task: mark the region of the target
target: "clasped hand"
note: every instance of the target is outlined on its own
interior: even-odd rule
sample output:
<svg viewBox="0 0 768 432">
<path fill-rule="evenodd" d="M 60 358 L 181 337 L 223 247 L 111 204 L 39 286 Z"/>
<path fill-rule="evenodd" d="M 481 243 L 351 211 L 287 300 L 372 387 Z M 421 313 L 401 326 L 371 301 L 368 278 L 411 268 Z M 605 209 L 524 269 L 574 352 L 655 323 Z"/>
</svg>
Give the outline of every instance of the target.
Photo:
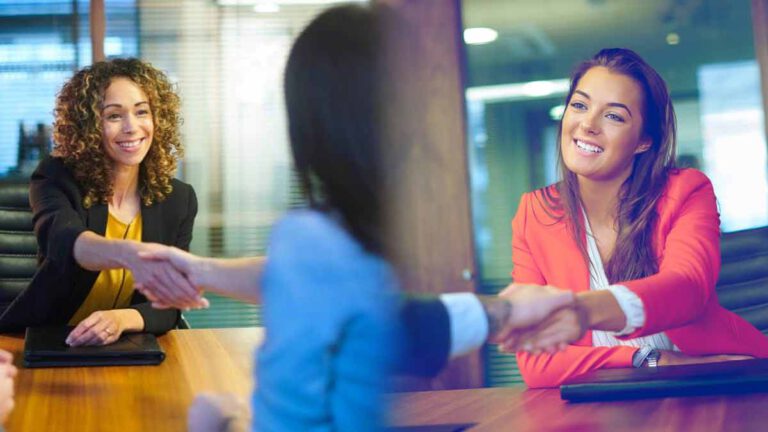
<svg viewBox="0 0 768 432">
<path fill-rule="evenodd" d="M 587 322 L 582 309 L 578 307 L 574 293 L 549 286 L 525 285 L 511 284 L 499 294 L 500 298 L 509 302 L 512 306 L 510 315 L 505 325 L 495 334 L 491 336 L 491 342 L 498 343 L 502 351 L 511 352 L 522 350 L 537 354 L 542 352 L 553 353 L 564 349 L 571 343 L 581 338 L 586 330 Z"/>
<path fill-rule="evenodd" d="M 201 274 L 202 266 L 200 258 L 174 247 L 153 244 L 150 249 L 146 249 L 139 252 L 137 257 L 143 267 L 151 271 L 140 280 L 136 279 L 135 288 L 145 295 L 155 308 L 169 308 L 174 307 L 182 309 L 208 308 L 209 303 L 202 295 L 204 283 Z"/>
</svg>

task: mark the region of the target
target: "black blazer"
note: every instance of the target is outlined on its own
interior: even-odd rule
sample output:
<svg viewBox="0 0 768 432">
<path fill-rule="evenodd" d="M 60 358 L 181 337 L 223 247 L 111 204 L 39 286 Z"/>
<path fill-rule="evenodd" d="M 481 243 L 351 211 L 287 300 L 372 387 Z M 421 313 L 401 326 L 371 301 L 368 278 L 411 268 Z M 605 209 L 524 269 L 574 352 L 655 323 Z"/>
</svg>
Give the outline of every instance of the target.
<svg viewBox="0 0 768 432">
<path fill-rule="evenodd" d="M 28 326 L 66 324 L 84 301 L 100 272 L 83 269 L 75 260 L 73 252 L 75 240 L 82 232 L 89 230 L 101 235 L 105 235 L 108 211 L 107 205 L 97 204 L 86 210 L 82 204 L 82 194 L 74 178 L 60 158 L 45 158 L 32 174 L 30 188 L 30 202 L 33 212 L 34 227 L 38 243 L 38 269 L 29 286 L 13 301 L 0 318 L 0 331 L 18 331 Z M 193 224 L 197 211 L 197 200 L 193 189 L 190 185 L 174 179 L 172 183 L 173 191 L 165 200 L 148 207 L 142 206 L 142 241 L 172 245 L 188 251 L 191 240 Z M 176 327 L 180 318 L 179 310 L 160 310 L 152 308 L 143 295 L 135 291 L 131 300 L 131 308 L 135 309 L 143 316 L 146 332 L 162 333 Z"/>
<path fill-rule="evenodd" d="M 438 296 L 430 295 L 406 295 L 400 309 L 400 318 L 404 331 L 402 355 L 395 372 L 411 375 L 426 377 L 432 377 L 436 375 L 444 368 L 448 361 L 452 344 L 450 337 L 450 321 L 447 309 Z"/>
</svg>

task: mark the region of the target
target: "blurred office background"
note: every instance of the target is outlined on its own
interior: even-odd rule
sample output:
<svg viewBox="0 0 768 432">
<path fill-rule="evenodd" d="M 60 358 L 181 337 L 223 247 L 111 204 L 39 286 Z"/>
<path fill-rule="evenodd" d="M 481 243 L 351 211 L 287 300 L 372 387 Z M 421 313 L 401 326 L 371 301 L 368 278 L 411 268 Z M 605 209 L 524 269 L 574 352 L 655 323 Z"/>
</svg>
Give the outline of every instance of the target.
<svg viewBox="0 0 768 432">
<path fill-rule="evenodd" d="M 494 293 L 509 282 L 511 222 L 521 193 L 555 182 L 556 131 L 571 68 L 601 48 L 620 46 L 635 49 L 663 75 L 670 87 L 678 117 L 679 164 L 701 168 L 713 180 L 721 208 L 723 230 L 732 231 L 768 223 L 768 192 L 764 105 L 761 89 L 761 68 L 756 58 L 755 32 L 765 32 L 765 0 L 411 0 L 440 2 L 461 10 L 466 45 L 459 59 L 466 88 L 466 147 L 476 268 L 449 269 L 470 281 L 479 292 Z M 191 250 L 198 254 L 229 257 L 263 253 L 271 224 L 289 207 L 302 204 L 290 162 L 282 94 L 282 71 L 292 39 L 317 12 L 336 2 L 325 0 L 101 0 L 105 25 L 104 50 L 107 57 L 137 56 L 166 71 L 177 86 L 183 102 L 183 140 L 187 153 L 178 176 L 195 187 L 200 204 Z M 52 111 L 57 90 L 74 71 L 92 62 L 90 25 L 92 5 L 89 0 L 0 0 L 0 175 L 6 179 L 25 178 L 51 146 Z M 193 327 L 258 325 L 259 308 L 214 296 L 212 309 L 186 314 Z M 519 385 L 514 358 L 488 347 L 483 355 L 486 385 Z"/>
</svg>

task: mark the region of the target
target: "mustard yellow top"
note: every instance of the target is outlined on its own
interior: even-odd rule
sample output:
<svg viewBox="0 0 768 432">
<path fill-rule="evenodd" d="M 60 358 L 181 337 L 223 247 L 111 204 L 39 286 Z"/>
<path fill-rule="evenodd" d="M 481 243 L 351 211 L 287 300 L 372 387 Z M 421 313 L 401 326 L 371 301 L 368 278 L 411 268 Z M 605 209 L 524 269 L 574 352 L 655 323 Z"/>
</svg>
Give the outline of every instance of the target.
<svg viewBox="0 0 768 432">
<path fill-rule="evenodd" d="M 131 272 L 126 269 L 125 268 L 102 270 L 99 274 L 88 295 L 69 322 L 70 325 L 76 325 L 95 311 L 125 308 L 130 305 L 130 301 L 134 291 L 133 286 L 134 281 Z M 110 239 L 121 239 L 141 241 L 142 233 L 142 221 L 140 212 L 129 224 L 120 221 L 109 212 L 107 222 L 105 238 Z"/>
</svg>

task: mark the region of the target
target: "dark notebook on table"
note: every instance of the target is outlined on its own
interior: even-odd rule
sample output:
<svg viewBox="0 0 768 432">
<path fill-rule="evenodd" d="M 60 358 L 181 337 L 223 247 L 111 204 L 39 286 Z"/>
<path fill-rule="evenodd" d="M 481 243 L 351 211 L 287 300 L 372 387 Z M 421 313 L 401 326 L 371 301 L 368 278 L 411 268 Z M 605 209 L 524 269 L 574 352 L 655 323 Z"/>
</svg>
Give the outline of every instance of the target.
<svg viewBox="0 0 768 432">
<path fill-rule="evenodd" d="M 463 432 L 476 425 L 475 423 L 458 423 L 454 424 L 442 424 L 432 425 L 410 426 L 392 426 L 385 429 L 386 432 Z"/>
<path fill-rule="evenodd" d="M 155 335 L 144 333 L 134 333 L 124 334 L 113 344 L 102 346 L 69 347 L 65 342 L 67 336 L 74 327 L 64 326 L 50 326 L 46 327 L 31 327 L 27 329 L 25 337 L 24 354 L 24 365 L 31 368 L 38 367 L 108 366 L 113 365 L 152 365 L 161 363 L 165 359 L 165 354 L 159 346 Z"/>
<path fill-rule="evenodd" d="M 669 366 L 653 368 L 638 368 L 604 369 L 586 373 L 563 384 L 560 389 L 562 399 L 574 402 L 602 401 L 680 396 L 768 392 L 768 359 L 753 359 L 749 360 L 701 364 Z"/>
</svg>

